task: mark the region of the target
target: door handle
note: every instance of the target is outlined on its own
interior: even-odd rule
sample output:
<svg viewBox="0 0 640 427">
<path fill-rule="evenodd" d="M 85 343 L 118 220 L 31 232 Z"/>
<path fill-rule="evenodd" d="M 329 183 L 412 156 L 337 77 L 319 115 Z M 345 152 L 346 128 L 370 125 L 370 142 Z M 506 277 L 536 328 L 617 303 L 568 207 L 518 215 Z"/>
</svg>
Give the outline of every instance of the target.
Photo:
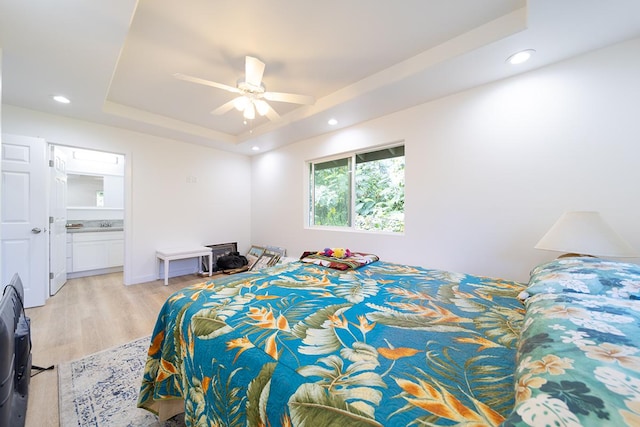
<svg viewBox="0 0 640 427">
<path fill-rule="evenodd" d="M 36 227 L 34 229 L 33 227 L 31 231 L 33 234 L 37 234 L 42 232 L 42 230 L 40 228 Z"/>
</svg>

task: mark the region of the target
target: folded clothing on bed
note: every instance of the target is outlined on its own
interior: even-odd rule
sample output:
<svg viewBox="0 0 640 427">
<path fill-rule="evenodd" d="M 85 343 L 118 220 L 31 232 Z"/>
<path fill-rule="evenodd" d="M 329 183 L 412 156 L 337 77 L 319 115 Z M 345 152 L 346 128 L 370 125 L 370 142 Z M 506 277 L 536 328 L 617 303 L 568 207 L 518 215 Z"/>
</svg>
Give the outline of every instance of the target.
<svg viewBox="0 0 640 427">
<path fill-rule="evenodd" d="M 379 260 L 379 257 L 373 254 L 362 253 L 358 252 L 351 252 L 349 257 L 338 258 L 319 254 L 316 250 L 312 252 L 308 251 L 302 254 L 299 261 L 306 263 L 310 263 L 319 265 L 339 270 L 344 270 L 357 269 L 363 266 Z"/>
</svg>

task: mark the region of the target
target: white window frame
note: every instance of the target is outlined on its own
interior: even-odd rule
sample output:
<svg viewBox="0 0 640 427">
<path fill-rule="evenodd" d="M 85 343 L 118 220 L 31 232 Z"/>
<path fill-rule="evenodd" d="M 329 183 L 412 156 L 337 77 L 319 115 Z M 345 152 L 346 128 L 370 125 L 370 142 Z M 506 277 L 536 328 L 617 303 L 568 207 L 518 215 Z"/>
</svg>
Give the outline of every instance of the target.
<svg viewBox="0 0 640 427">
<path fill-rule="evenodd" d="M 367 230 L 355 228 L 354 222 L 356 201 L 356 195 L 355 174 L 357 162 L 356 161 L 356 156 L 363 154 L 404 146 L 405 151 L 406 147 L 404 140 L 392 143 L 378 146 L 369 147 L 360 150 L 344 152 L 336 155 L 308 160 L 305 163 L 305 192 L 304 227 L 308 229 L 349 232 L 402 235 L 405 232 L 399 232 L 376 230 Z M 314 224 L 314 211 L 313 207 L 315 203 L 313 188 L 313 172 L 312 165 L 339 160 L 348 159 L 350 167 L 348 172 L 350 179 L 350 199 L 348 217 L 348 225 L 344 226 L 336 226 L 318 225 Z M 406 151 L 405 152 L 405 185 L 406 183 Z"/>
</svg>

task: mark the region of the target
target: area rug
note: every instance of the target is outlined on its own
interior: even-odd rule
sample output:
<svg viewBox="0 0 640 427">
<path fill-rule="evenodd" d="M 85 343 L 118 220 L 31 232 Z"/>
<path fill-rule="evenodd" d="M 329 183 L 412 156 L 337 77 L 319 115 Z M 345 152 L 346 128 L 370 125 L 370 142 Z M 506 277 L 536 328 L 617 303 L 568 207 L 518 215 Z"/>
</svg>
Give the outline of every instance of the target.
<svg viewBox="0 0 640 427">
<path fill-rule="evenodd" d="M 60 427 L 120 427 L 124 426 L 139 427 L 161 426 L 168 427 L 184 427 L 184 415 L 179 415 L 161 424 L 156 416 L 145 410 L 136 407 L 139 389 L 146 360 L 146 355 L 150 341 L 150 337 L 144 337 L 120 346 L 100 352 L 72 362 L 58 365 L 59 385 Z"/>
</svg>

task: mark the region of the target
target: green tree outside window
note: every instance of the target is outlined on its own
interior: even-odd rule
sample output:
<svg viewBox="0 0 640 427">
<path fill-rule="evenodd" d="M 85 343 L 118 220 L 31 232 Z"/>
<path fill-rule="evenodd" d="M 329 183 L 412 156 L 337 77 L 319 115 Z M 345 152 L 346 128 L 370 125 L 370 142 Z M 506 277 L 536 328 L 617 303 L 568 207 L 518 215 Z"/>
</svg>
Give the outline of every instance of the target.
<svg viewBox="0 0 640 427">
<path fill-rule="evenodd" d="M 396 232 L 404 232 L 404 171 L 405 165 L 404 146 L 397 146 L 371 152 L 361 153 L 335 160 L 310 164 L 311 180 L 310 225 L 342 227 L 351 227 L 358 230 Z"/>
</svg>

